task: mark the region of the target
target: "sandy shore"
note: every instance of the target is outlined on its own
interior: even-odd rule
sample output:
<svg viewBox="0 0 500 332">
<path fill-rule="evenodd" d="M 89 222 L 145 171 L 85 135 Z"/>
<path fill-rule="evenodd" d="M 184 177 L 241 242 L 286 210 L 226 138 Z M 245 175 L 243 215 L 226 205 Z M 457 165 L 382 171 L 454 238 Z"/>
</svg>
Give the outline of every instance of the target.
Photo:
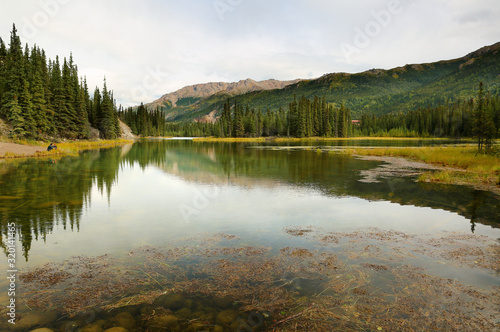
<svg viewBox="0 0 500 332">
<path fill-rule="evenodd" d="M 21 156 L 23 155 L 27 157 L 32 156 L 33 156 L 39 151 L 46 151 L 46 147 L 38 146 L 23 145 L 19 144 L 11 143 L 0 142 L 0 158 L 4 158 L 6 153 L 13 154 L 17 156 Z"/>
</svg>

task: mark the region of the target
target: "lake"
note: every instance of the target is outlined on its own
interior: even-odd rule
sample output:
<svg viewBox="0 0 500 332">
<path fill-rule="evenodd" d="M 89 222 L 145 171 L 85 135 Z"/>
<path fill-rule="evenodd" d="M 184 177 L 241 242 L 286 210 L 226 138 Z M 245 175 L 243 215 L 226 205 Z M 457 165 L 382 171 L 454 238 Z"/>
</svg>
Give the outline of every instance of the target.
<svg viewBox="0 0 500 332">
<path fill-rule="evenodd" d="M 7 250 L 8 224 L 15 224 L 17 284 L 16 295 L 17 329 L 48 327 L 54 329 L 100 331 L 119 326 L 131 331 L 244 331 L 330 330 L 409 330 L 415 329 L 488 330 L 499 325 L 497 304 L 500 288 L 500 199 L 495 194 L 466 187 L 415 182 L 416 176 L 389 176 L 372 181 L 363 181 L 363 174 L 381 166 L 383 162 L 362 160 L 348 155 L 322 152 L 319 146 L 412 146 L 450 144 L 446 141 L 337 141 L 314 143 L 242 143 L 198 142 L 190 140 L 142 140 L 132 145 L 109 149 L 86 151 L 75 157 L 0 162 L 0 209 L 3 247 Z M 0 282 L 2 307 L 8 304 L 8 279 Z M 2 266 L 8 271 L 6 255 Z M 0 327 L 12 328 L 3 321 Z"/>
</svg>

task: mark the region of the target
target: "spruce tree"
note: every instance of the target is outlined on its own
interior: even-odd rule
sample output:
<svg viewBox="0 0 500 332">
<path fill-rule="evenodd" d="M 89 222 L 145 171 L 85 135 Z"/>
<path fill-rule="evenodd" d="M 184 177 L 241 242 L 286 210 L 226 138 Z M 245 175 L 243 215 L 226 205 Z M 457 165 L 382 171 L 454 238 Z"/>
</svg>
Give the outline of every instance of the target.
<svg viewBox="0 0 500 332">
<path fill-rule="evenodd" d="M 76 92 L 77 94 L 75 103 L 76 111 L 76 134 L 78 138 L 83 139 L 89 138 L 90 136 L 88 117 L 87 110 L 87 105 L 85 92 L 83 88 L 83 82 L 82 84 L 82 88 L 78 88 Z"/>
<path fill-rule="evenodd" d="M 8 115 L 7 119 L 12 125 L 11 138 L 20 138 L 26 136 L 24 121 L 21 108 L 18 103 L 17 97 L 14 97 L 12 101 L 7 104 L 6 107 L 8 110 Z"/>
<path fill-rule="evenodd" d="M 478 143 L 478 151 L 482 151 L 485 146 L 490 148 L 493 137 L 495 136 L 495 131 L 493 119 L 487 111 L 485 105 L 485 99 L 484 95 L 483 82 L 480 82 L 478 96 L 474 112 L 473 133 L 477 139 Z"/>
<path fill-rule="evenodd" d="M 64 112 L 64 116 L 66 119 L 66 130 L 67 134 L 72 138 L 76 138 L 78 133 L 77 122 L 77 116 L 76 103 L 77 97 L 78 81 L 77 77 L 74 77 L 74 70 L 71 56 L 69 62 L 64 58 L 62 70 L 62 78 L 64 101 L 65 106 L 62 111 Z"/>
<path fill-rule="evenodd" d="M 71 120 L 67 116 L 68 113 L 66 107 L 67 107 L 63 84 L 62 76 L 58 57 L 56 57 L 56 61 L 52 62 L 52 66 L 50 88 L 52 93 L 51 104 L 53 108 L 54 114 L 54 121 L 56 133 L 64 137 L 69 137 L 71 125 Z"/>
<path fill-rule="evenodd" d="M 243 120 L 242 107 L 238 105 L 237 104 L 235 100 L 235 104 L 234 109 L 235 107 L 233 126 L 234 124 L 233 133 L 234 137 L 244 137 L 245 130 L 244 127 Z"/>
<path fill-rule="evenodd" d="M 7 64 L 7 49 L 1 37 L 0 39 L 0 111 L 1 111 L 3 98 L 2 97 L 6 89 L 7 80 L 6 62 Z"/>
<path fill-rule="evenodd" d="M 33 112 L 33 116 L 38 134 L 47 133 L 50 131 L 50 127 L 48 118 L 47 105 L 45 97 L 45 91 L 43 85 L 41 70 L 37 69 L 34 75 L 31 87 L 32 100 Z"/>
<path fill-rule="evenodd" d="M 15 98 L 17 103 L 24 86 L 24 76 L 25 74 L 23 64 L 24 59 L 20 39 L 17 35 L 17 30 L 14 24 L 11 34 L 9 49 L 7 53 L 7 57 L 5 67 L 5 86 L 6 88 L 2 96 L 2 115 L 7 118 L 9 118 L 9 113 L 12 109 L 12 103 Z"/>
<path fill-rule="evenodd" d="M 24 80 L 23 84 L 23 88 L 21 93 L 19 97 L 19 102 L 18 104 L 21 109 L 22 113 L 23 121 L 23 126 L 26 137 L 37 137 L 36 125 L 33 116 L 33 104 L 31 99 L 31 95 L 28 81 Z"/>
<path fill-rule="evenodd" d="M 116 128 L 114 111 L 112 97 L 107 89 L 106 80 L 104 80 L 104 84 L 103 88 L 102 97 L 101 112 L 99 120 L 99 129 L 103 138 L 108 139 L 112 139 L 116 138 Z"/>
</svg>

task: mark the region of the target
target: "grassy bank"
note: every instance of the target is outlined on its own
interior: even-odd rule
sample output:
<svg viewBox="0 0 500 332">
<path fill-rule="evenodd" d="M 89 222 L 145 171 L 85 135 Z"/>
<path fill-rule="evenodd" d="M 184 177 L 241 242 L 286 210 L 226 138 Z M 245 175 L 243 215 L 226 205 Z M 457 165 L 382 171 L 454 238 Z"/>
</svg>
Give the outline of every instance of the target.
<svg viewBox="0 0 500 332">
<path fill-rule="evenodd" d="M 119 139 L 115 140 L 107 140 L 89 141 L 85 141 L 65 142 L 57 144 L 58 149 L 69 154 L 76 154 L 81 151 L 94 149 L 107 148 L 128 144 L 134 143 L 134 141 L 129 139 Z"/>
<path fill-rule="evenodd" d="M 365 148 L 349 149 L 349 153 L 368 156 L 382 156 L 401 157 L 423 162 L 442 166 L 448 168 L 444 170 L 433 172 L 427 172 L 421 175 L 419 180 L 423 181 L 453 184 L 475 184 L 500 185 L 500 154 L 498 150 L 494 153 L 488 154 L 477 154 L 477 147 L 469 146 L 451 146 L 449 147 L 385 148 L 363 149 Z"/>
<path fill-rule="evenodd" d="M 86 150 L 115 147 L 120 145 L 131 144 L 135 141 L 126 139 L 108 140 L 86 141 L 77 141 L 56 143 L 57 147 L 58 148 L 51 151 L 47 151 L 46 148 L 51 143 L 47 142 L 26 140 L 16 140 L 2 139 L 1 142 L 16 144 L 20 146 L 38 147 L 42 151 L 37 151 L 30 154 L 22 153 L 17 152 L 15 148 L 11 151 L 6 152 L 0 159 L 22 158 L 35 157 L 58 157 L 72 155 L 78 155 L 79 152 Z"/>
</svg>

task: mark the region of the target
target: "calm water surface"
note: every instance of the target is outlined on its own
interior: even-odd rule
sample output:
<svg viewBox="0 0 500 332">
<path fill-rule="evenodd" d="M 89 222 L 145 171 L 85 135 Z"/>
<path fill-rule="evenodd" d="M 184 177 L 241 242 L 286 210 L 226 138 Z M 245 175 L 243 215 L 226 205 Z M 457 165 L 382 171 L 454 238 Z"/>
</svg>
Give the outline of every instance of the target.
<svg viewBox="0 0 500 332">
<path fill-rule="evenodd" d="M 288 240 L 283 228 L 294 226 L 317 226 L 329 231 L 349 231 L 369 227 L 415 233 L 430 233 L 438 231 L 471 231 L 496 238 L 500 237 L 499 220 L 499 201 L 494 195 L 460 186 L 448 186 L 416 183 L 413 178 L 382 179 L 379 183 L 361 183 L 359 171 L 376 167 L 381 163 L 357 160 L 351 157 L 306 151 L 279 151 L 250 149 L 258 144 L 206 143 L 164 140 L 160 141 L 145 141 L 119 148 L 84 152 L 79 158 L 69 157 L 58 160 L 33 160 L 1 164 L 0 210 L 4 221 L 16 222 L 21 229 L 24 259 L 18 263 L 22 267 L 84 254 L 93 255 L 123 252 L 142 245 L 155 245 L 201 233 L 225 232 L 260 243 Z M 398 144 L 402 141 L 366 141 L 365 145 Z"/>
<path fill-rule="evenodd" d="M 377 183 L 360 183 L 360 171 L 377 167 L 381 162 L 362 161 L 352 157 L 311 151 L 292 151 L 254 148 L 260 144 L 206 143 L 186 141 L 152 140 L 112 149 L 84 152 L 78 157 L 67 157 L 57 160 L 8 161 L 0 163 L 0 208 L 3 238 L 5 242 L 7 222 L 15 222 L 19 233 L 17 266 L 21 271 L 50 262 L 60 262 L 75 256 L 119 255 L 146 246 L 161 246 L 201 234 L 235 234 L 241 243 L 252 246 L 264 246 L 277 249 L 289 246 L 311 247 L 311 243 L 302 237 L 292 236 L 284 230 L 296 227 L 314 229 L 323 232 L 351 232 L 375 228 L 382 231 L 397 231 L 412 235 L 439 234 L 443 232 L 459 232 L 486 236 L 493 239 L 500 239 L 500 200 L 493 194 L 464 187 L 417 183 L 412 177 L 380 179 Z M 444 276 L 460 275 L 471 284 L 499 285 L 498 278 L 473 273 L 469 276 L 451 269 L 444 270 L 429 263 L 425 267 L 439 271 Z M 423 145 L 418 141 L 340 141 L 320 145 Z M 0 286 L 7 286 L 3 280 Z"/>
</svg>

